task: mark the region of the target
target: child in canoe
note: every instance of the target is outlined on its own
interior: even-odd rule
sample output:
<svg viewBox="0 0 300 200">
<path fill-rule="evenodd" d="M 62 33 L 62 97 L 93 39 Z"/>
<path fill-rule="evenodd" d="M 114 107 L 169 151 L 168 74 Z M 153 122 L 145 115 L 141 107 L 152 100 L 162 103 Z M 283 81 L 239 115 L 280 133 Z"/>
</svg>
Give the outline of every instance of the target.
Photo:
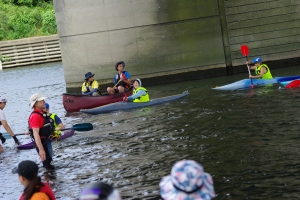
<svg viewBox="0 0 300 200">
<path fill-rule="evenodd" d="M 149 95 L 147 89 L 143 87 L 142 86 L 141 88 L 142 84 L 141 80 L 137 78 L 133 82 L 134 89 L 133 91 L 133 95 L 132 95 L 128 97 L 125 96 L 123 99 L 123 101 L 138 102 L 148 102 L 149 100 Z"/>
</svg>

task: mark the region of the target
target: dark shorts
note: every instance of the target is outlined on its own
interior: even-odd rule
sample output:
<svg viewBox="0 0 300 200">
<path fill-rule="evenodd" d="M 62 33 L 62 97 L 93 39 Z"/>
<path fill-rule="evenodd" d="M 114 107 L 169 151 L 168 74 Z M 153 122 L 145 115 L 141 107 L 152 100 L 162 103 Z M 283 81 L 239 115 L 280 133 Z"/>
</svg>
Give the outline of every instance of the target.
<svg viewBox="0 0 300 200">
<path fill-rule="evenodd" d="M 119 90 L 118 89 L 114 89 L 115 93 L 115 94 L 119 93 Z M 126 92 L 130 90 L 126 88 L 125 89 L 124 87 L 124 92 Z"/>
</svg>

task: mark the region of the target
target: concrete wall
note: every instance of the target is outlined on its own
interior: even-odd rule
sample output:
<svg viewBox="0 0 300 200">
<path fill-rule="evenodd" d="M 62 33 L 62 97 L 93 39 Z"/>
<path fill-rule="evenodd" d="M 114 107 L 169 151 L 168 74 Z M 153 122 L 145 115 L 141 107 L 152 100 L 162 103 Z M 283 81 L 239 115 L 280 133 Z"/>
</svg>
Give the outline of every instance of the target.
<svg viewBox="0 0 300 200">
<path fill-rule="evenodd" d="M 178 77 L 182 74 L 190 74 L 183 79 L 195 78 L 203 76 L 210 76 L 214 74 L 199 73 L 199 71 L 214 69 L 221 69 L 213 72 L 217 75 L 226 74 L 229 67 L 245 64 L 245 59 L 240 52 L 240 45 L 247 44 L 250 50 L 249 59 L 259 54 L 265 61 L 298 57 L 300 48 L 299 43 L 299 7 L 300 1 L 292 0 L 274 0 L 270 1 L 252 0 L 245 1 L 241 0 L 230 1 L 222 0 L 93 0 L 54 0 L 56 16 L 61 46 L 62 58 L 67 88 L 78 87 L 83 81 L 85 72 L 91 71 L 96 74 L 95 78 L 103 84 L 111 84 L 112 78 L 115 74 L 114 65 L 117 61 L 123 60 L 126 64 L 125 70 L 129 71 L 133 77 L 139 77 L 144 79 L 169 75 L 169 77 L 160 79 L 161 82 L 171 81 L 172 77 Z"/>
<path fill-rule="evenodd" d="M 264 61 L 272 61 L 299 57 L 300 53 L 300 1 L 296 0 L 267 0 L 263 1 L 259 0 L 236 0 L 234 1 L 225 1 L 226 12 L 228 33 L 231 52 L 231 56 L 233 65 L 238 65 L 245 59 L 241 58 L 240 47 L 241 44 L 247 44 L 249 48 L 249 59 L 253 58 L 256 56 L 261 56 Z"/>
</svg>

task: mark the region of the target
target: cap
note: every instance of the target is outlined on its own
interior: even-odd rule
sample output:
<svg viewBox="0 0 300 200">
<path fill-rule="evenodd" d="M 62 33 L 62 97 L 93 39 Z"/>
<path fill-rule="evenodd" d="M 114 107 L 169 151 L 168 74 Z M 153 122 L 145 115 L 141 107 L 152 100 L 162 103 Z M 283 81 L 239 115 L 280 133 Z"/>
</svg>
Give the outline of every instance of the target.
<svg viewBox="0 0 300 200">
<path fill-rule="evenodd" d="M 252 62 L 252 63 L 256 64 L 254 63 L 262 63 L 262 59 L 259 57 L 257 57 L 253 59 Z"/>
<path fill-rule="evenodd" d="M 30 98 L 30 105 L 32 109 L 34 105 L 37 101 L 41 101 L 47 98 L 48 97 L 45 97 L 38 93 L 33 94 Z"/>
<path fill-rule="evenodd" d="M 122 64 L 124 68 L 125 66 L 125 65 L 124 61 L 120 61 L 116 63 L 115 66 L 116 71 L 118 71 L 117 66 L 118 68 L 118 65 Z"/>
<path fill-rule="evenodd" d="M 133 82 L 138 81 L 139 83 L 140 88 L 142 85 L 142 83 L 140 79 L 138 78 L 137 78 L 132 82 L 135 83 Z"/>
<path fill-rule="evenodd" d="M 5 97 L 1 96 L 0 97 L 0 102 L 7 102 L 7 99 Z"/>
<path fill-rule="evenodd" d="M 18 164 L 18 167 L 15 167 L 12 171 L 13 174 L 15 174 L 17 173 L 22 176 L 29 180 L 37 176 L 38 172 L 38 165 L 34 162 L 30 160 L 24 160 Z"/>
<path fill-rule="evenodd" d="M 82 191 L 80 195 L 79 200 L 121 200 L 120 192 L 113 187 L 109 185 L 102 182 L 96 182 L 90 184 L 85 188 Z"/>
<path fill-rule="evenodd" d="M 92 72 L 87 72 L 85 75 L 85 80 L 87 80 L 89 78 L 94 76 L 95 74 L 90 73 Z"/>
<path fill-rule="evenodd" d="M 49 104 L 47 103 L 45 103 L 45 108 L 48 109 L 49 109 Z"/>
</svg>

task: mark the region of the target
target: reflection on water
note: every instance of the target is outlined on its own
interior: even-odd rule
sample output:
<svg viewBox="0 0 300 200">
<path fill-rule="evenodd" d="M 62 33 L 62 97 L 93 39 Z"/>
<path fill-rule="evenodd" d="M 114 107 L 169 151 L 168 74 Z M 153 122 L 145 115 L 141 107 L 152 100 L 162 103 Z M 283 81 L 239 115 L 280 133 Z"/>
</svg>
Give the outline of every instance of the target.
<svg viewBox="0 0 300 200">
<path fill-rule="evenodd" d="M 158 184 L 161 178 L 170 173 L 171 168 L 176 161 L 182 159 L 193 159 L 203 164 L 205 170 L 213 176 L 217 197 L 214 199 L 297 199 L 299 191 L 298 187 L 299 171 L 298 135 L 300 118 L 297 112 L 297 108 L 300 96 L 300 90 L 278 90 L 279 84 L 268 87 L 234 91 L 216 91 L 209 88 L 243 79 L 247 74 L 178 83 L 174 84 L 146 87 L 153 98 L 176 94 L 188 90 L 191 94 L 180 100 L 156 106 L 129 111 L 122 111 L 98 115 L 88 115 L 80 113 L 66 114 L 61 103 L 61 95 L 65 90 L 65 85 L 60 64 L 49 66 L 5 70 L 0 73 L 1 81 L 3 77 L 12 78 L 18 76 L 19 86 L 5 85 L 11 88 L 2 90 L 10 101 L 6 110 L 8 120 L 13 122 L 12 129 L 21 132 L 26 125 L 26 121 L 30 111 L 28 104 L 30 95 L 36 91 L 49 96 L 51 109 L 59 115 L 67 126 L 77 123 L 90 122 L 94 124 L 94 130 L 87 132 L 75 132 L 74 136 L 54 144 L 55 154 L 54 159 L 56 168 L 55 172 L 46 172 L 41 168 L 43 179 L 49 181 L 59 199 L 75 199 L 86 184 L 92 181 L 104 181 L 117 187 L 121 192 L 124 199 L 160 199 Z M 19 151 L 13 148 L 13 142 L 9 140 L 5 147 L 6 152 L 0 155 L 1 190 L 0 199 L 15 199 L 20 195 L 22 188 L 15 175 L 10 174 L 11 169 L 24 159 L 28 158 L 38 162 L 35 150 Z M 300 69 L 294 68 L 272 70 L 273 74 L 288 75 L 296 75 L 300 73 Z M 40 79 L 36 79 L 37 73 L 41 75 Z"/>
</svg>

